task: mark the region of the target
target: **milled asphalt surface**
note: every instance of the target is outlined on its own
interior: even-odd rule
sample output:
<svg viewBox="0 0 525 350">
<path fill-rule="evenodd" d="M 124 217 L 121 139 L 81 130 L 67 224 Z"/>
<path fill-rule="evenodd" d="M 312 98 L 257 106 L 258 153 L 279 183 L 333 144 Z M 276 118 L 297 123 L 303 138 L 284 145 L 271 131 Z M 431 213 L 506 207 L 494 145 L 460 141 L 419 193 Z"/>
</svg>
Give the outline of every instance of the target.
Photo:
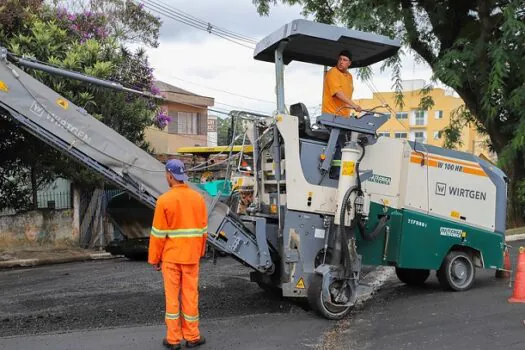
<svg viewBox="0 0 525 350">
<path fill-rule="evenodd" d="M 493 272 L 478 270 L 475 284 L 470 291 L 459 293 L 442 291 L 433 272 L 425 287 L 419 288 L 406 286 L 394 278 L 385 284 L 382 289 L 362 310 L 340 324 L 331 332 L 332 336 L 330 342 L 333 346 L 325 346 L 324 349 L 475 349 L 525 349 L 525 303 L 508 303 L 507 299 L 512 296 L 514 286 L 509 287 L 509 280 L 496 279 Z M 512 268 L 516 270 L 516 255 L 520 246 L 525 246 L 525 241 L 509 242 L 512 247 L 511 252 Z"/>
<path fill-rule="evenodd" d="M 161 342 L 164 332 L 164 300 L 161 275 L 144 262 L 134 262 L 123 259 L 73 263 L 0 271 L 0 349 L 24 349 L 28 348 L 49 349 L 162 349 Z M 305 305 L 282 299 L 263 292 L 255 283 L 249 282 L 249 269 L 229 258 L 219 258 L 216 266 L 206 260 L 201 266 L 200 312 L 202 321 L 202 333 L 210 340 L 204 349 L 222 349 L 232 347 L 245 349 L 308 348 L 321 342 L 324 333 L 336 323 L 315 316 Z"/>
<path fill-rule="evenodd" d="M 275 297 L 261 291 L 257 285 L 249 282 L 249 270 L 230 258 L 220 258 L 216 266 L 207 261 L 202 264 L 201 279 L 201 328 L 208 341 L 203 349 L 400 349 L 450 349 L 454 348 L 483 349 L 525 349 L 525 304 L 508 304 L 507 299 L 513 294 L 508 280 L 495 280 L 493 272 L 478 270 L 475 288 L 465 293 L 445 292 L 441 290 L 433 273 L 424 288 L 407 287 L 394 278 L 390 278 L 376 296 L 354 310 L 346 320 L 339 322 L 330 321 L 316 317 L 305 305 Z M 163 312 L 163 293 L 160 273 L 153 271 L 146 263 L 118 259 L 0 271 L 0 349 L 162 349 L 160 341 L 164 335 Z M 520 245 L 525 246 L 525 241 L 510 242 L 512 263 L 515 269 L 517 249 Z"/>
</svg>

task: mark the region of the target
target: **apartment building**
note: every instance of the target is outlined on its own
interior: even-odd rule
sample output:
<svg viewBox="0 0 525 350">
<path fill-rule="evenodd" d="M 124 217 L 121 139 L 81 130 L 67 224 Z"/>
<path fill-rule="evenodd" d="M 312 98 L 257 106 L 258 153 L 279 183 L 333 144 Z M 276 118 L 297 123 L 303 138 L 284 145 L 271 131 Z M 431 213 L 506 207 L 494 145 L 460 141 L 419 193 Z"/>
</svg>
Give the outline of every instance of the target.
<svg viewBox="0 0 525 350">
<path fill-rule="evenodd" d="M 418 108 L 422 97 L 421 92 L 425 85 L 425 80 L 410 80 L 403 82 L 404 107 L 400 108 L 395 105 L 395 92 L 380 92 L 374 93 L 372 99 L 358 99 L 354 100 L 363 108 L 368 109 L 387 103 L 393 112 L 389 120 L 378 130 L 378 134 L 388 137 L 401 138 L 442 147 L 444 143 L 443 129 L 450 125 L 452 113 L 464 104 L 461 98 L 453 93 L 441 88 L 435 88 L 427 95 L 432 97 L 435 105 L 429 110 L 422 110 Z M 486 137 L 478 134 L 474 127 L 465 126 L 462 131 L 461 136 L 462 144 L 457 149 L 494 160 L 495 156 L 491 154 L 485 146 Z M 376 111 L 391 113 L 388 109 L 377 107 Z"/>
</svg>

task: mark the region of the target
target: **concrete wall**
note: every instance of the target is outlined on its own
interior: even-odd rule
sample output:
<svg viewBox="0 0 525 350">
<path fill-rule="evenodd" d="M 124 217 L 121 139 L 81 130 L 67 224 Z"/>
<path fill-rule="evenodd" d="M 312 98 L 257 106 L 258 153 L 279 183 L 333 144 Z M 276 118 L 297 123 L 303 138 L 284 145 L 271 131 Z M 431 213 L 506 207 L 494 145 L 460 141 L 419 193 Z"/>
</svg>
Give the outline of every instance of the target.
<svg viewBox="0 0 525 350">
<path fill-rule="evenodd" d="M 0 217 L 0 248 L 10 248 L 20 246 L 59 245 L 78 245 L 78 237 L 75 238 L 73 232 L 73 210 L 39 210 Z"/>
</svg>

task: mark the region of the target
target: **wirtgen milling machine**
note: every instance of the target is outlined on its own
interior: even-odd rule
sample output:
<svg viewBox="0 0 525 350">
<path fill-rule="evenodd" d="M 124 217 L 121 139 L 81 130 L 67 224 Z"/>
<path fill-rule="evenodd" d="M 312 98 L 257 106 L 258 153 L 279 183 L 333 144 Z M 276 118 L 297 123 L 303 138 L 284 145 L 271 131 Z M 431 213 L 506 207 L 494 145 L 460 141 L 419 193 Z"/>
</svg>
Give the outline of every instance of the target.
<svg viewBox="0 0 525 350">
<path fill-rule="evenodd" d="M 396 54 L 401 43 L 381 36 L 303 20 L 295 20 L 260 41 L 255 50 L 254 59 L 275 63 L 277 107 L 273 116 L 252 118 L 245 123 L 247 135 L 253 147 L 255 183 L 253 202 L 244 215 L 237 215 L 221 200 L 206 195 L 209 212 L 209 244 L 253 269 L 251 276 L 262 288 L 279 290 L 284 297 L 307 298 L 312 307 L 327 319 L 343 318 L 355 303 L 360 293 L 360 274 L 363 265 L 393 265 L 401 281 L 411 284 L 422 284 L 434 269 L 443 287 L 460 291 L 468 289 L 473 285 L 476 267 L 502 270 L 505 247 L 506 178 L 500 169 L 473 155 L 406 140 L 377 137 L 376 130 L 388 120 L 388 115 L 369 111 L 357 117 L 346 118 L 321 113 L 313 127 L 305 104 L 297 103 L 285 108 L 284 69 L 292 60 L 324 66 L 333 66 L 340 51 L 350 49 L 353 54 L 352 67 L 368 66 Z M 43 70 L 105 85 L 99 81 L 9 55 L 4 49 L 0 67 L 0 112 L 18 121 L 25 129 L 105 176 L 110 181 L 120 186 L 136 199 L 135 206 L 146 206 L 148 214 L 142 220 L 147 235 L 156 198 L 168 189 L 164 176 L 163 164 L 49 88 L 23 72 L 19 66 Z M 114 210 L 116 224 L 129 220 Z"/>
</svg>

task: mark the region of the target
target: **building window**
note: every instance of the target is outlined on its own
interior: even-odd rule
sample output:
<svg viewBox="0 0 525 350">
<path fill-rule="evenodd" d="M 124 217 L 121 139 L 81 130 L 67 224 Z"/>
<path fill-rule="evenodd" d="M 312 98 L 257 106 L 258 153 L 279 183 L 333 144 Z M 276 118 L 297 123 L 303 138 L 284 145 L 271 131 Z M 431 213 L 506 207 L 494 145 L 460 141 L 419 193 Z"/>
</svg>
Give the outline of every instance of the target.
<svg viewBox="0 0 525 350">
<path fill-rule="evenodd" d="M 400 139 L 406 139 L 407 137 L 407 133 L 405 132 L 396 132 L 395 134 L 395 138 Z"/>
<path fill-rule="evenodd" d="M 198 135 L 198 113 L 186 112 L 178 112 L 178 123 L 177 128 L 178 134 L 185 134 Z"/>
<path fill-rule="evenodd" d="M 396 114 L 396 118 L 399 119 L 408 119 L 408 112 L 397 112 Z"/>
<path fill-rule="evenodd" d="M 425 133 L 423 132 L 415 132 L 414 135 L 415 142 L 419 142 L 421 143 L 425 142 Z"/>
<path fill-rule="evenodd" d="M 442 119 L 443 117 L 443 111 L 441 110 L 437 111 L 435 111 L 435 119 Z"/>
<path fill-rule="evenodd" d="M 442 135 L 442 131 L 435 131 L 434 134 L 434 139 L 436 140 L 441 139 Z"/>
<path fill-rule="evenodd" d="M 378 134 L 377 132 L 378 136 L 390 137 L 390 132 L 378 132 Z"/>
<path fill-rule="evenodd" d="M 417 126 L 422 126 L 426 124 L 425 121 L 425 111 L 423 110 L 416 110 L 418 111 L 414 111 L 414 124 Z"/>
</svg>

